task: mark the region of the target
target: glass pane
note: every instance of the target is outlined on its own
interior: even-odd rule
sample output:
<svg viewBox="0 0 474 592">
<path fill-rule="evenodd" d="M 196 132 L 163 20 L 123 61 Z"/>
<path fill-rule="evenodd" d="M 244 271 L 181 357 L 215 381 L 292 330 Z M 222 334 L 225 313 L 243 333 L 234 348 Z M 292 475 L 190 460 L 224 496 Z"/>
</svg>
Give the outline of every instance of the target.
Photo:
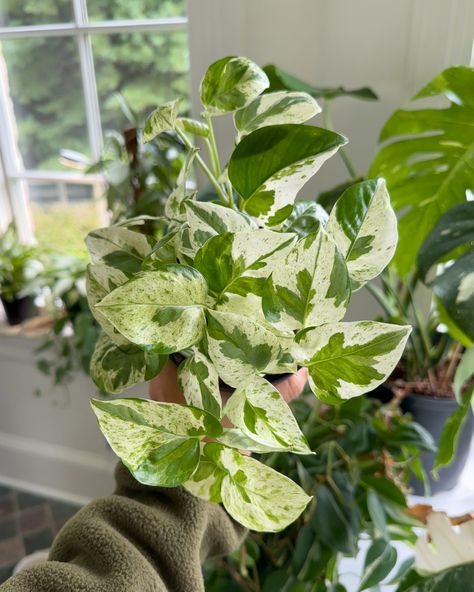
<svg viewBox="0 0 474 592">
<path fill-rule="evenodd" d="M 87 0 L 88 12 L 89 20 L 110 20 L 133 19 L 166 18 L 186 15 L 186 0 Z"/>
<path fill-rule="evenodd" d="M 63 169 L 58 161 L 59 149 L 68 148 L 88 153 L 87 128 L 77 49 L 74 39 L 66 37 L 50 37 L 29 39 L 6 39 L 0 45 L 0 65 L 2 60 L 2 48 L 8 72 L 8 88 L 12 101 L 18 132 L 19 145 L 25 168 L 30 169 Z"/>
<path fill-rule="evenodd" d="M 121 93 L 132 109 L 142 117 L 147 115 L 159 104 L 181 96 L 183 100 L 181 106 L 182 112 L 189 111 L 189 56 L 186 33 L 182 31 L 163 31 L 150 33 L 130 33 L 106 35 L 93 35 L 92 40 L 95 66 L 103 130 L 122 130 L 126 122 L 114 93 Z"/>
<path fill-rule="evenodd" d="M 98 201 L 93 197 L 99 193 L 99 188 L 86 184 L 62 183 L 53 182 L 48 183 L 29 182 L 28 187 L 31 213 L 35 229 L 35 236 L 39 244 L 44 247 L 61 253 L 79 255 L 85 253 L 84 238 L 89 231 L 100 226 Z"/>
<path fill-rule="evenodd" d="M 73 4 L 71 0 L 0 0 L 0 26 L 22 26 L 71 22 L 73 19 Z"/>
</svg>

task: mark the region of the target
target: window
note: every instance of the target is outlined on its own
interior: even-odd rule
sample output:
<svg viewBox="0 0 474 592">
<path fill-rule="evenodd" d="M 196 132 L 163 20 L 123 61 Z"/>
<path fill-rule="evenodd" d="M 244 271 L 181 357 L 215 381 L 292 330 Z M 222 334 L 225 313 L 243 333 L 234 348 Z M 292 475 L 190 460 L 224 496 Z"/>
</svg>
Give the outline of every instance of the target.
<svg viewBox="0 0 474 592">
<path fill-rule="evenodd" d="M 32 0 L 0 0 L 0 141 L 3 168 L 11 212 L 24 240 L 37 239 L 40 244 L 74 253 L 82 250 L 83 235 L 91 228 L 100 223 L 102 179 L 99 175 L 84 175 L 63 165 L 58 157 L 61 149 L 76 150 L 95 162 L 100 157 L 104 134 L 110 130 L 121 132 L 126 124 L 115 95 L 119 92 L 141 115 L 145 115 L 158 104 L 179 95 L 189 96 L 189 58 L 185 0 Z"/>
</svg>

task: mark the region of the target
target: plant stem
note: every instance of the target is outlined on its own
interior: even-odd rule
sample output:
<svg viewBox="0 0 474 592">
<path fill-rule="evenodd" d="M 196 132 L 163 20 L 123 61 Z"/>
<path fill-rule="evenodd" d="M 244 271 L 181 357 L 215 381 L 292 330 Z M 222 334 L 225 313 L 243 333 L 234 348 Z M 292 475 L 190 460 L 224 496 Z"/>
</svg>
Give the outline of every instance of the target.
<svg viewBox="0 0 474 592">
<path fill-rule="evenodd" d="M 217 180 L 213 174 L 200 155 L 197 153 L 195 158 L 198 163 L 201 167 L 204 172 L 215 189 L 218 195 L 223 202 L 227 204 L 228 202 L 228 197 L 226 196 Z M 195 148 L 188 138 L 185 133 L 178 129 L 176 129 L 176 132 L 187 148 L 191 150 Z"/>
<path fill-rule="evenodd" d="M 447 369 L 440 387 L 441 391 L 447 390 L 451 381 L 458 363 L 460 354 L 463 346 L 460 342 L 456 342 L 453 348 L 451 358 Z"/>
<path fill-rule="evenodd" d="M 340 147 L 338 152 L 348 172 L 352 179 L 357 178 L 357 173 L 351 161 L 344 148 Z M 330 100 L 326 99 L 324 102 L 324 106 L 322 111 L 323 121 L 326 128 L 331 131 L 335 131 L 333 125 L 330 107 Z"/>
<path fill-rule="evenodd" d="M 213 166 L 213 172 L 217 180 L 221 174 L 221 169 L 217 147 L 211 115 L 209 113 L 205 112 L 204 116 L 208 125 L 209 131 L 209 138 L 208 143 L 210 154 L 211 162 L 211 166 Z"/>
</svg>

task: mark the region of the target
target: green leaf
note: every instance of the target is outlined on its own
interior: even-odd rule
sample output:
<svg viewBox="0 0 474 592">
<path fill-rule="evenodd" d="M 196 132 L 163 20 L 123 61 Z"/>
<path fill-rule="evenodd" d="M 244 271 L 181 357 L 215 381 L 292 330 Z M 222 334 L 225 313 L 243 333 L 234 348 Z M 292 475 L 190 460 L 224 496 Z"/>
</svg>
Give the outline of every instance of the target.
<svg viewBox="0 0 474 592">
<path fill-rule="evenodd" d="M 331 404 L 360 395 L 373 389 L 386 380 L 393 370 L 402 353 L 411 330 L 410 326 L 401 326 L 370 321 L 358 321 L 360 322 L 333 323 L 301 331 L 295 337 L 296 345 L 293 353 L 298 363 L 309 368 L 309 385 L 318 398 Z"/>
<path fill-rule="evenodd" d="M 290 249 L 295 239 L 294 235 L 276 232 L 264 229 L 256 229 L 237 233 L 225 232 L 209 239 L 196 254 L 194 265 L 203 275 L 206 279 L 210 290 L 215 296 L 218 304 L 227 301 L 229 293 L 237 294 L 245 297 L 250 293 L 260 296 L 264 281 L 281 263 L 283 257 Z"/>
<path fill-rule="evenodd" d="M 311 499 L 302 489 L 291 480 L 256 460 L 239 452 L 216 443 L 207 443 L 203 452 L 216 463 L 226 474 L 222 481 L 221 494 L 224 507 L 233 518 L 248 528 L 255 531 L 278 532 L 293 522 L 303 511 Z"/>
<path fill-rule="evenodd" d="M 186 206 L 187 222 L 189 226 L 189 235 L 194 253 L 211 237 L 228 232 L 237 233 L 237 232 L 249 230 L 256 227 L 252 220 L 247 216 L 236 210 L 217 204 L 209 202 L 187 201 L 185 205 Z"/>
<path fill-rule="evenodd" d="M 330 237 L 321 229 L 318 233 L 309 235 L 299 241 L 283 261 L 275 267 L 270 280 L 265 285 L 262 304 L 266 319 L 281 330 L 293 330 L 340 320 L 345 314 L 351 294 L 349 274 L 343 257 Z"/>
<path fill-rule="evenodd" d="M 127 281 L 128 277 L 119 269 L 101 264 L 88 264 L 86 272 L 86 288 L 88 304 L 92 314 L 105 332 L 117 345 L 122 346 L 128 345 L 129 341 L 121 335 L 102 313 L 96 308 L 96 304 L 102 300 L 105 296 Z"/>
<path fill-rule="evenodd" d="M 195 407 L 203 409 L 217 417 L 221 417 L 221 408 L 222 404 L 219 386 L 219 378 L 215 367 L 209 359 L 200 352 L 196 350 L 193 355 L 186 359 L 178 368 L 178 383 L 184 394 L 187 403 Z"/>
<path fill-rule="evenodd" d="M 386 477 L 377 477 L 372 475 L 364 474 L 361 478 L 363 484 L 374 490 L 382 497 L 395 503 L 400 506 L 405 507 L 407 506 L 405 495 L 397 485 L 390 479 Z"/>
<path fill-rule="evenodd" d="M 348 141 L 342 136 L 330 131 L 315 127 L 295 124 L 266 126 L 249 134 L 238 144 L 230 158 L 228 172 L 232 184 L 242 198 L 242 209 L 268 226 L 280 224 L 290 215 L 297 194 L 302 187 L 339 148 Z"/>
<path fill-rule="evenodd" d="M 113 449 L 137 480 L 144 484 L 171 487 L 178 485 L 189 479 L 199 465 L 200 447 L 200 437 L 218 437 L 222 431 L 219 421 L 211 415 L 199 409 L 172 403 L 159 403 L 143 399 L 123 398 L 113 401 L 91 400 L 92 408 L 98 419 L 101 430 Z"/>
<path fill-rule="evenodd" d="M 357 551 L 357 542 L 359 537 L 360 521 L 359 511 L 354 496 L 354 487 L 345 474 L 334 473 L 333 478 L 337 487 L 336 492 L 329 485 L 321 484 L 318 488 L 316 494 L 316 508 L 311 519 L 312 526 L 319 539 L 332 550 L 354 556 Z"/>
<path fill-rule="evenodd" d="M 300 454 L 311 454 L 311 450 L 297 423 L 289 406 L 283 399 L 279 391 L 263 378 L 254 381 L 246 386 L 237 388 L 227 403 L 224 412 L 234 426 L 238 428 L 252 440 L 275 450 L 286 450 Z"/>
<path fill-rule="evenodd" d="M 100 390 L 105 393 L 119 393 L 127 388 L 151 379 L 159 373 L 167 360 L 167 356 L 152 353 L 148 354 L 136 346 L 131 344 L 120 347 L 105 334 L 97 341 L 90 365 L 90 371 L 91 377 Z"/>
<path fill-rule="evenodd" d="M 445 421 L 438 445 L 438 448 L 433 469 L 434 473 L 437 474 L 439 468 L 450 464 L 455 457 L 459 438 L 463 427 L 471 408 L 471 402 L 474 392 L 474 386 L 473 384 L 462 397 L 461 403 L 454 413 Z"/>
<path fill-rule="evenodd" d="M 232 448 L 243 451 L 243 450 L 253 452 L 262 453 L 275 452 L 281 449 L 279 448 L 274 448 L 266 446 L 252 439 L 237 428 L 224 429 L 223 434 L 218 438 L 218 442 Z"/>
<path fill-rule="evenodd" d="M 377 585 L 388 575 L 395 565 L 397 560 L 397 551 L 385 539 L 376 539 L 369 548 L 365 557 L 364 570 L 360 584 L 359 591 L 365 590 Z"/>
<path fill-rule="evenodd" d="M 429 575 L 424 577 L 414 571 L 410 571 L 401 583 L 396 592 L 448 592 L 467 591 L 471 590 L 474 579 L 474 562 L 460 565 L 447 569 L 438 573 Z"/>
<path fill-rule="evenodd" d="M 140 273 L 105 297 L 96 307 L 115 327 L 123 335 L 132 342 L 160 353 L 169 353 L 182 350 L 198 342 L 202 336 L 205 322 L 203 308 L 207 295 L 207 288 L 205 280 L 197 270 L 184 265 L 163 265 L 159 270 Z"/>
<path fill-rule="evenodd" d="M 137 273 L 141 268 L 142 261 L 150 252 L 155 244 L 153 239 L 137 232 L 121 227 L 112 226 L 91 231 L 86 237 L 85 242 L 90 254 L 93 263 L 100 264 L 115 268 L 127 275 Z"/>
<path fill-rule="evenodd" d="M 217 369 L 219 375 L 230 387 L 239 387 L 245 385 L 259 373 L 264 373 L 268 367 L 275 363 L 282 355 L 281 347 L 279 338 L 262 325 L 244 316 L 235 314 L 209 310 L 207 314 L 208 323 L 207 328 L 209 355 Z"/>
<path fill-rule="evenodd" d="M 453 381 L 453 390 L 459 404 L 463 400 L 461 395 L 463 386 L 474 376 L 474 346 L 473 346 L 463 352 L 462 358 L 456 370 Z"/>
<path fill-rule="evenodd" d="M 270 125 L 275 125 L 292 123 L 295 124 L 304 123 L 320 112 L 321 109 L 315 100 L 309 95 L 303 92 L 295 92 L 279 91 L 281 92 L 270 93 L 259 96 L 248 105 L 234 114 L 234 118 L 235 126 L 241 137 L 257 129 Z"/>
<path fill-rule="evenodd" d="M 176 186 L 166 201 L 165 206 L 165 215 L 170 219 L 181 221 L 186 220 L 186 213 L 185 204 L 194 198 L 196 191 L 189 191 L 187 185 L 188 179 L 192 170 L 194 159 L 199 151 L 197 148 L 193 148 L 187 153 L 185 162 L 181 168 L 176 182 Z"/>
<path fill-rule="evenodd" d="M 370 180 L 356 184 L 345 191 L 337 201 L 331 213 L 326 230 L 335 241 L 345 258 L 354 289 L 357 289 L 370 280 L 378 276 L 391 260 L 395 251 L 397 242 L 397 221 L 390 204 L 390 198 L 383 180 L 374 181 Z"/>
<path fill-rule="evenodd" d="M 178 115 L 179 114 L 180 98 L 166 103 L 154 110 L 146 120 L 142 133 L 142 139 L 144 143 L 150 142 L 160 134 L 163 132 L 175 129 Z"/>
<path fill-rule="evenodd" d="M 389 540 L 389 535 L 387 529 L 386 517 L 384 509 L 382 504 L 377 494 L 373 489 L 369 489 L 367 496 L 367 506 L 369 514 L 373 524 L 379 533 L 385 540 Z"/>
<path fill-rule="evenodd" d="M 378 100 L 377 95 L 370 88 L 366 87 L 355 89 L 346 89 L 342 86 L 330 88 L 326 88 L 316 87 L 297 78 L 278 67 L 270 64 L 263 68 L 269 78 L 270 84 L 270 91 L 282 90 L 297 91 L 305 92 L 316 98 L 332 99 L 347 96 L 364 100 Z"/>
<path fill-rule="evenodd" d="M 200 98 L 207 112 L 214 116 L 234 111 L 243 108 L 268 87 L 268 78 L 259 66 L 247 58 L 230 56 L 221 59 L 210 65 L 201 83 L 200 90 Z"/>
<path fill-rule="evenodd" d="M 210 459 L 202 455 L 197 469 L 190 480 L 185 482 L 183 486 L 195 496 L 210 502 L 221 503 L 221 491 L 222 481 L 226 473 Z"/>
<path fill-rule="evenodd" d="M 295 203 L 292 211 L 289 217 L 282 223 L 281 228 L 282 232 L 294 232 L 300 237 L 305 237 L 309 234 L 318 232 L 322 228 L 326 226 L 328 219 L 328 214 L 320 205 L 314 202 L 300 200 Z"/>
<path fill-rule="evenodd" d="M 209 126 L 203 121 L 193 119 L 185 117 L 179 117 L 176 122 L 177 127 L 181 129 L 185 132 L 207 138 L 209 135 Z"/>
<path fill-rule="evenodd" d="M 379 140 L 385 143 L 372 163 L 369 173 L 369 177 L 380 176 L 385 177 L 395 210 L 404 212 L 399 221 L 399 241 L 393 264 L 402 276 L 415 268 L 417 254 L 425 239 L 435 226 L 442 215 L 453 206 L 465 202 L 466 190 L 472 189 L 472 169 L 474 165 L 474 129 L 472 122 L 474 115 L 471 90 L 474 84 L 474 68 L 458 66 L 446 69 L 414 98 L 442 95 L 451 102 L 447 108 L 433 109 L 401 110 L 394 113 L 384 126 Z"/>
</svg>

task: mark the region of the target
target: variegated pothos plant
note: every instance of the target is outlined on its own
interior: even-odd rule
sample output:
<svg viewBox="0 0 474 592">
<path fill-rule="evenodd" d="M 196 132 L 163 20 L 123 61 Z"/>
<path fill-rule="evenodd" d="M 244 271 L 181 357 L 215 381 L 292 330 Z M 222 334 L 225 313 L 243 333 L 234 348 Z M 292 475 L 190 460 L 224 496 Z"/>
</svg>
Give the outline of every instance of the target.
<svg viewBox="0 0 474 592">
<path fill-rule="evenodd" d="M 300 189 L 347 140 L 335 132 L 303 124 L 320 111 L 315 99 L 302 92 L 265 93 L 269 83 L 264 71 L 246 58 L 226 57 L 209 66 L 199 90 L 204 109 L 201 121 L 179 117 L 179 100 L 163 105 L 151 114 L 142 134 L 145 142 L 165 131 L 174 130 L 189 149 L 186 163 L 166 206 L 167 231 L 159 241 L 121 225 L 92 231 L 86 239 L 92 260 L 88 272 L 88 295 L 91 309 L 104 331 L 93 356 L 91 372 L 100 389 L 113 394 L 158 375 L 170 354 L 181 353 L 177 376 L 188 406 L 129 398 L 92 401 L 102 432 L 132 474 L 142 483 L 168 487 L 182 485 L 198 497 L 221 503 L 236 520 L 253 530 L 278 531 L 296 519 L 310 500 L 302 489 L 286 477 L 240 451 L 266 452 L 285 451 L 303 455 L 312 453 L 288 405 L 270 381 L 268 376 L 292 373 L 300 367 L 308 367 L 310 386 L 317 397 L 331 405 L 374 389 L 391 373 L 403 350 L 410 328 L 368 321 L 343 322 L 352 293 L 381 272 L 390 260 L 397 243 L 397 226 L 383 179 L 358 183 L 343 194 L 329 216 L 315 202 L 294 202 Z M 233 112 L 237 144 L 227 164 L 222 170 L 211 119 Z M 216 191 L 215 202 L 199 202 L 187 182 L 193 163 L 201 166 Z M 206 164 L 191 138 L 197 135 L 208 149 L 209 160 Z M 236 389 L 224 407 L 219 387 L 222 382 Z M 222 428 L 222 416 L 229 418 L 234 428 Z"/>
</svg>

